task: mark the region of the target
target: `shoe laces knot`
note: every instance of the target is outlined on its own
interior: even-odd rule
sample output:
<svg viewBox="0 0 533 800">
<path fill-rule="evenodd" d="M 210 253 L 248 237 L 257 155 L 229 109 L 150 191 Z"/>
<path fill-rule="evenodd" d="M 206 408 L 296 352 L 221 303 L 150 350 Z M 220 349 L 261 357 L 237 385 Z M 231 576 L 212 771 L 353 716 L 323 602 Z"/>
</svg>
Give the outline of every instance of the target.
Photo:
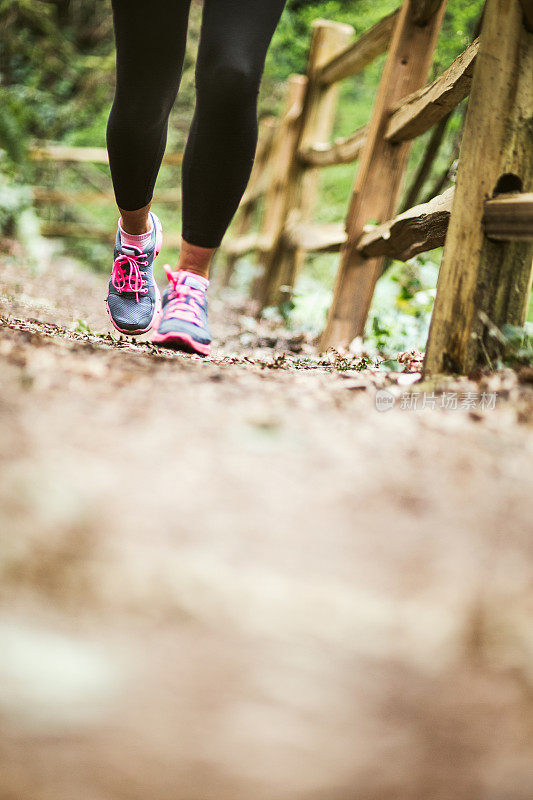
<svg viewBox="0 0 533 800">
<path fill-rule="evenodd" d="M 139 252 L 130 254 L 122 253 L 117 256 L 114 261 L 112 273 L 112 284 L 120 293 L 125 292 L 131 292 L 136 294 L 136 302 L 139 302 L 139 294 L 145 294 L 148 290 L 146 277 L 141 268 L 145 268 L 149 265 L 147 260 L 140 260 L 147 258 L 147 254 L 143 253 L 140 248 L 132 246 L 131 250 L 136 250 Z"/>
<path fill-rule="evenodd" d="M 174 273 L 168 266 L 165 266 L 165 271 L 171 286 L 169 294 L 169 299 L 168 308 L 165 316 L 191 322 L 197 325 L 201 324 L 200 312 L 202 309 L 205 296 L 203 290 L 190 285 L 185 282 L 187 276 L 178 271 Z"/>
</svg>

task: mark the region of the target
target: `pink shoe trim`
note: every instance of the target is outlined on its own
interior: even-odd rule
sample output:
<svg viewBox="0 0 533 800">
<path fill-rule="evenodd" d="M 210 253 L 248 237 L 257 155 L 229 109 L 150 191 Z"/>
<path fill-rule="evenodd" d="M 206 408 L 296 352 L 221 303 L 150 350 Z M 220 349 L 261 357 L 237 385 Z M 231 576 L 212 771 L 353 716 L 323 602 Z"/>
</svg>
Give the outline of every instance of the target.
<svg viewBox="0 0 533 800">
<path fill-rule="evenodd" d="M 146 328 L 131 330 L 125 329 L 121 329 L 115 322 L 111 314 L 107 299 L 106 302 L 106 307 L 112 324 L 117 331 L 126 335 L 139 335 L 148 332 L 153 327 L 159 324 L 162 314 L 162 300 L 159 288 L 156 282 L 154 280 L 156 298 L 155 299 L 155 304 L 154 313 L 150 322 Z"/>
<path fill-rule="evenodd" d="M 183 333 L 170 332 L 163 334 L 157 332 L 153 334 L 151 341 L 155 344 L 170 343 L 178 345 L 181 344 L 185 345 L 198 354 L 206 356 L 210 355 L 211 346 L 208 344 L 204 344 L 194 341 L 190 335 Z"/>
<path fill-rule="evenodd" d="M 152 212 L 151 213 L 155 223 L 156 232 L 155 249 L 155 253 L 154 258 L 158 256 L 161 250 L 163 242 L 163 237 L 162 226 L 160 221 L 158 217 Z"/>
</svg>

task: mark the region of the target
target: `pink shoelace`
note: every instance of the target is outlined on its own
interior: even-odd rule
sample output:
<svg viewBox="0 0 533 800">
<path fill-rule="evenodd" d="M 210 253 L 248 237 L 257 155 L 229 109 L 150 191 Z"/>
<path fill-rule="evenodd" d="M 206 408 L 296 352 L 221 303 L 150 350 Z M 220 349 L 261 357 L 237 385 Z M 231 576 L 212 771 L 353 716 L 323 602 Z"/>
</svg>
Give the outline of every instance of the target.
<svg viewBox="0 0 533 800">
<path fill-rule="evenodd" d="M 165 312 L 165 317 L 178 319 L 191 322 L 197 325 L 201 325 L 201 319 L 199 315 L 204 299 L 204 292 L 183 282 L 190 276 L 188 274 L 180 271 L 174 273 L 167 264 L 164 268 L 171 287 L 172 295 Z"/>
<path fill-rule="evenodd" d="M 136 294 L 136 302 L 139 302 L 139 294 L 147 292 L 147 285 L 145 277 L 139 268 L 143 266 L 148 266 L 148 262 L 139 260 L 146 255 L 138 248 L 134 248 L 140 251 L 136 255 L 121 254 L 116 257 L 113 265 L 112 276 L 112 285 L 120 292 L 131 292 Z"/>
</svg>

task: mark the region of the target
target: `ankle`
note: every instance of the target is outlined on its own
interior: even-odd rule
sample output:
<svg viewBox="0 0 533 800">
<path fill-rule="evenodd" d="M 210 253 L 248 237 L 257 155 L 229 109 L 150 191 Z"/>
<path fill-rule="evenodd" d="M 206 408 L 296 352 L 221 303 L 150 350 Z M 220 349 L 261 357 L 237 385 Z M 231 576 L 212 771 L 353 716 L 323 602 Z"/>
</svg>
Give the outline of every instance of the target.
<svg viewBox="0 0 533 800">
<path fill-rule="evenodd" d="M 177 269 L 178 271 L 182 270 L 198 275 L 204 279 L 209 280 L 209 266 L 205 267 L 202 267 L 191 265 L 178 264 Z"/>
<path fill-rule="evenodd" d="M 189 243 L 182 237 L 179 261 L 177 267 L 178 270 L 185 270 L 196 274 L 206 279 L 209 279 L 209 273 L 212 260 L 217 248 L 207 248 Z"/>
<path fill-rule="evenodd" d="M 121 217 L 119 221 L 119 225 L 121 232 L 131 236 L 138 236 L 150 232 L 152 227 L 151 219 L 148 216 L 145 221 L 132 222 Z"/>
<path fill-rule="evenodd" d="M 121 216 L 119 222 L 120 227 L 123 232 L 129 235 L 140 235 L 151 232 L 152 222 L 150 215 L 150 205 L 134 211 L 127 211 L 119 208 Z"/>
</svg>

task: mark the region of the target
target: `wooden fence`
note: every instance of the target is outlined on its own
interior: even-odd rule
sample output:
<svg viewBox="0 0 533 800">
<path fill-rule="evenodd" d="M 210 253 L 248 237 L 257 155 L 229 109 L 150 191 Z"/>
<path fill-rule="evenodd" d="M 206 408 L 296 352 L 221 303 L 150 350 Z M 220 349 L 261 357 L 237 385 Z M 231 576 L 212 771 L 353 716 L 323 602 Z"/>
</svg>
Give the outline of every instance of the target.
<svg viewBox="0 0 533 800">
<path fill-rule="evenodd" d="M 362 336 L 374 291 L 386 256 L 402 260 L 445 244 L 425 361 L 425 374 L 444 372 L 468 373 L 492 357 L 495 342 L 485 323 L 523 325 L 530 293 L 533 257 L 533 17 L 531 0 L 487 0 L 480 35 L 437 79 L 425 86 L 445 11 L 446 0 L 404 0 L 402 6 L 354 41 L 351 26 L 324 20 L 314 23 L 306 76 L 294 75 L 288 81 L 284 115 L 262 120 L 253 172 L 232 228 L 232 237 L 222 244 L 226 257 L 225 282 L 229 281 L 236 260 L 245 253 L 257 252 L 261 268 L 251 290 L 259 311 L 288 297 L 308 252 L 340 251 L 340 259 L 333 300 L 321 341 L 321 350 L 346 345 L 356 336 Z M 433 128 L 428 154 L 434 149 L 449 113 L 470 94 L 460 151 L 456 187 L 396 216 L 412 140 Z M 353 76 L 386 51 L 387 55 L 369 124 L 347 137 L 330 141 L 336 112 L 340 81 Z M 358 161 L 359 165 L 344 224 L 317 225 L 312 222 L 319 195 L 319 169 Z M 67 162 L 108 162 L 105 149 L 52 147 L 34 149 L 33 158 Z M 111 202 L 113 196 L 100 185 L 94 193 L 68 193 L 35 187 L 36 203 Z M 43 233 L 57 236 L 90 235 L 109 239 L 108 233 L 74 223 L 45 223 Z M 179 192 L 165 189 L 157 195 L 157 202 L 179 202 Z M 426 158 L 414 184 L 420 186 L 430 159 Z M 165 163 L 180 163 L 181 154 L 166 154 Z M 166 243 L 179 245 L 179 237 L 166 238 Z"/>
<path fill-rule="evenodd" d="M 223 245 L 228 258 L 227 281 L 236 258 L 248 252 L 257 251 L 262 271 L 251 290 L 260 310 L 289 296 L 307 252 L 341 251 L 332 305 L 321 340 L 321 349 L 346 345 L 356 336 L 362 336 L 375 287 L 386 256 L 403 260 L 445 244 L 425 361 L 425 373 L 471 372 L 477 364 L 489 361 L 495 347 L 485 323 L 523 325 L 530 293 L 533 258 L 533 16 L 530 0 L 487 0 L 480 36 L 437 79 L 425 86 L 445 11 L 446 0 L 405 0 L 402 6 L 354 42 L 352 27 L 320 19 L 314 24 L 306 76 L 292 76 L 288 83 L 285 112 L 279 120 L 267 119 L 262 125 L 255 167 L 230 239 Z M 461 146 L 456 187 L 395 217 L 412 140 L 438 125 L 470 94 Z M 335 118 L 339 80 L 354 76 L 386 50 L 387 56 L 369 124 L 346 138 L 329 141 Z M 344 224 L 316 225 L 312 220 L 318 197 L 319 168 L 348 163 L 360 160 Z M 259 196 L 264 195 L 259 231 L 250 232 Z"/>
<path fill-rule="evenodd" d="M 115 200 L 111 185 L 109 173 L 104 175 L 96 165 L 108 165 L 108 156 L 106 148 L 67 146 L 56 143 L 31 147 L 30 156 L 33 161 L 52 164 L 57 169 L 58 165 L 69 166 L 74 170 L 78 178 L 89 188 L 81 190 L 66 190 L 35 185 L 32 190 L 34 205 L 41 207 L 52 206 L 69 209 L 84 208 L 88 206 L 115 205 Z M 79 221 L 61 221 L 41 221 L 41 232 L 43 236 L 74 238 L 90 238 L 110 242 L 114 242 L 115 232 L 90 224 L 84 224 Z M 164 189 L 157 192 L 157 202 L 161 204 L 179 204 L 181 200 L 181 192 L 177 189 Z M 170 166 L 179 165 L 182 160 L 182 152 L 173 152 L 164 154 L 163 163 Z M 181 237 L 176 234 L 165 234 L 165 245 L 180 247 Z"/>
</svg>

